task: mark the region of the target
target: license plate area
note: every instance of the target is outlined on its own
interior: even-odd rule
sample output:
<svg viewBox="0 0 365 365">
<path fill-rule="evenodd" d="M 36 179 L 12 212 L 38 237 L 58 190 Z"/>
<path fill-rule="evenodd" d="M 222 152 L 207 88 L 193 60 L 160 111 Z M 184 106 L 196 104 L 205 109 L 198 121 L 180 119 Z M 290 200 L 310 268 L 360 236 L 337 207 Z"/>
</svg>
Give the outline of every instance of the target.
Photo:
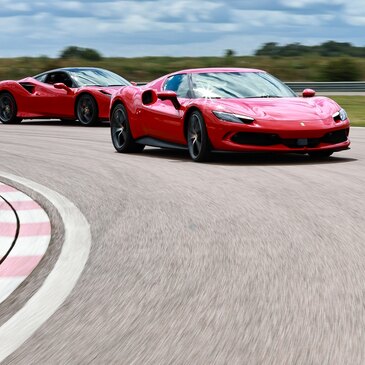
<svg viewBox="0 0 365 365">
<path fill-rule="evenodd" d="M 300 147 L 308 146 L 308 139 L 306 138 L 299 138 L 301 139 L 297 139 L 297 145 Z"/>
</svg>

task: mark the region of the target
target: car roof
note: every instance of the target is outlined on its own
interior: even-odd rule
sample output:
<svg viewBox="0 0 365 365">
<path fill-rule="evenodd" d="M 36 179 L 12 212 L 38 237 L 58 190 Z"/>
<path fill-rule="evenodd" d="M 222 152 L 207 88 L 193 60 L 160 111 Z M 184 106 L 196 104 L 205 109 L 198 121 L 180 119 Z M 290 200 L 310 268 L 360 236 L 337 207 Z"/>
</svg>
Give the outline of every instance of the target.
<svg viewBox="0 0 365 365">
<path fill-rule="evenodd" d="M 186 69 L 174 72 L 169 75 L 171 75 L 183 73 L 198 73 L 227 72 L 266 72 L 264 71 L 259 69 L 249 68 L 239 68 L 219 67 L 212 67 L 210 68 L 198 68 Z"/>
<path fill-rule="evenodd" d="M 59 68 L 46 71 L 42 72 L 45 73 L 60 71 L 73 71 L 73 72 L 81 70 L 104 70 L 106 69 L 95 67 L 65 67 L 63 68 Z"/>
<path fill-rule="evenodd" d="M 66 67 L 62 68 L 59 68 L 45 71 L 39 74 L 35 75 L 35 77 L 39 76 L 53 72 L 65 71 L 68 72 L 75 72 L 83 70 L 103 70 L 107 71 L 106 69 L 95 67 Z"/>
</svg>

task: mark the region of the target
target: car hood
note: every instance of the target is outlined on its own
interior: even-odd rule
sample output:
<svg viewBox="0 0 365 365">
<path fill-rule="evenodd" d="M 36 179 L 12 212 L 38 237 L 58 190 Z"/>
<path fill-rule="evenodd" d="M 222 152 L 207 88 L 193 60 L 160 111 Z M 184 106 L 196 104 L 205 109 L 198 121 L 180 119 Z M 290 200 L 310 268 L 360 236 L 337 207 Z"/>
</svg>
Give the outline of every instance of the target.
<svg viewBox="0 0 365 365">
<path fill-rule="evenodd" d="M 102 91 L 111 94 L 111 95 L 122 88 L 126 87 L 124 85 L 122 86 L 85 86 L 84 88 L 92 89 Z"/>
<path fill-rule="evenodd" d="M 330 117 L 340 109 L 336 102 L 326 97 L 315 97 L 309 98 L 293 97 L 291 98 L 274 98 L 230 99 L 211 99 L 211 109 L 221 111 L 246 115 L 258 119 L 262 119 L 288 121 L 322 119 Z"/>
</svg>

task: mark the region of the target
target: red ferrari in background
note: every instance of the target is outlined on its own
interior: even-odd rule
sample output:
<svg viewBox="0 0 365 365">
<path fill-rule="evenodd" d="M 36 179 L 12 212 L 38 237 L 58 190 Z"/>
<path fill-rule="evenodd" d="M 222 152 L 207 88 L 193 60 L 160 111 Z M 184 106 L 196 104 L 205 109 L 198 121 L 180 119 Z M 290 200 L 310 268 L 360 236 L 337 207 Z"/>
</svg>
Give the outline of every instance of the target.
<svg viewBox="0 0 365 365">
<path fill-rule="evenodd" d="M 126 80 L 113 72 L 103 69 L 86 67 L 59 68 L 32 77 L 28 77 L 18 81 L 0 81 L 0 121 L 5 124 L 12 124 L 19 123 L 24 119 L 53 118 L 69 120 L 78 120 L 83 125 L 92 125 L 103 120 L 109 120 L 109 110 L 111 95 L 123 86 L 132 85 Z"/>
<path fill-rule="evenodd" d="M 265 71 L 254 69 L 226 68 L 208 68 L 183 70 L 164 76 L 141 87 L 129 86 L 122 89 L 112 98 L 110 114 L 112 142 L 117 152 L 141 152 L 146 145 L 168 148 L 187 148 L 193 161 L 206 161 L 212 151 L 259 152 L 284 152 L 307 153 L 311 156 L 323 158 L 328 157 L 334 152 L 347 149 L 349 145 L 349 120 L 344 110 L 334 101 L 326 97 L 314 97 L 315 91 L 308 89 L 303 91 L 302 97 L 298 97 L 289 87 Z"/>
</svg>

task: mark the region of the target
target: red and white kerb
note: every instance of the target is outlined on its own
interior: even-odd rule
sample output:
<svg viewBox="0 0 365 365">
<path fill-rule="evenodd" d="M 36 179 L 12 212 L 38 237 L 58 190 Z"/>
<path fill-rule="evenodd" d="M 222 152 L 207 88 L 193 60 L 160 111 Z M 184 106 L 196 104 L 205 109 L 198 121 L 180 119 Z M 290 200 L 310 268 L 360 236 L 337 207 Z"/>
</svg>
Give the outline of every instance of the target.
<svg viewBox="0 0 365 365">
<path fill-rule="evenodd" d="M 27 195 L 12 187 L 0 182 L 0 286 L 0 302 L 4 301 L 26 277 L 30 274 L 40 261 L 44 255 L 49 245 L 51 234 L 51 227 L 48 215 L 38 204 Z"/>
</svg>

